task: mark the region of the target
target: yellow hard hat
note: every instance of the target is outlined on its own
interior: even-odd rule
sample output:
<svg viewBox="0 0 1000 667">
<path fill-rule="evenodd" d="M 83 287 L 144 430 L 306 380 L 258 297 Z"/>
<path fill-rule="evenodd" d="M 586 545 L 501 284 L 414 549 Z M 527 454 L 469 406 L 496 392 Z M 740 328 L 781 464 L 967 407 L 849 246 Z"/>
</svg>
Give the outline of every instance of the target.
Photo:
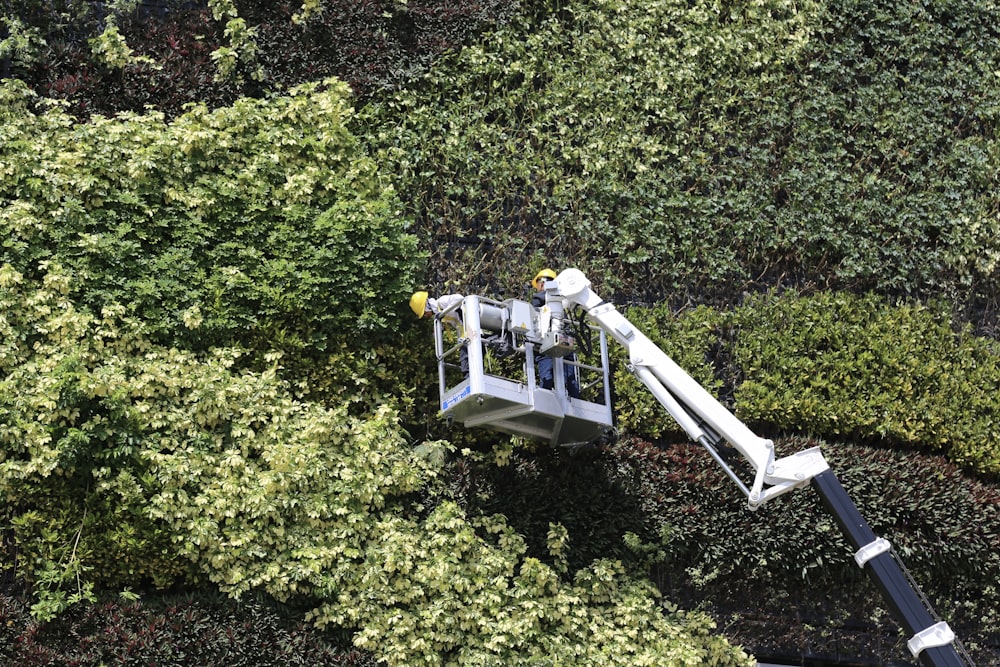
<svg viewBox="0 0 1000 667">
<path fill-rule="evenodd" d="M 551 268 L 545 268 L 540 270 L 532 280 L 533 287 L 537 290 L 542 290 L 542 278 L 549 279 L 554 279 L 558 276 Z"/>
<path fill-rule="evenodd" d="M 424 291 L 416 291 L 411 297 L 409 301 L 410 308 L 416 314 L 418 318 L 422 318 L 426 311 L 426 306 L 428 299 L 428 292 Z"/>
</svg>

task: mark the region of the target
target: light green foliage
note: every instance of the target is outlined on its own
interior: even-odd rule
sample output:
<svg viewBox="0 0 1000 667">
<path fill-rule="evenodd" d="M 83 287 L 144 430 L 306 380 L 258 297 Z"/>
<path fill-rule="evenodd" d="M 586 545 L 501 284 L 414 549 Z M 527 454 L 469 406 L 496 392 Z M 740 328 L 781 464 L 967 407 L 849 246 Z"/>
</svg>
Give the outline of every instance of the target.
<svg viewBox="0 0 1000 667">
<path fill-rule="evenodd" d="M 137 58 L 114 23 L 110 23 L 98 36 L 89 40 L 95 59 L 99 64 L 110 69 L 122 69 L 126 66 L 141 61 L 152 64 L 152 59 L 145 57 Z"/>
<path fill-rule="evenodd" d="M 392 410 L 382 408 L 364 418 L 350 417 L 346 406 L 328 408 L 292 400 L 273 370 L 258 374 L 231 371 L 237 352 L 220 348 L 207 357 L 151 345 L 138 335 L 141 326 L 111 309 L 98 318 L 77 310 L 67 298 L 71 281 L 54 266 L 38 290 L 8 266 L 0 272 L 3 381 L 0 387 L 0 497 L 18 511 L 13 523 L 24 560 L 41 586 L 42 610 L 53 613 L 73 600 L 63 589 L 96 581 L 120 586 L 145 578 L 164 584 L 193 569 L 235 595 L 257 587 L 282 598 L 302 592 L 304 584 L 330 570 L 349 573 L 381 511 L 428 482 L 433 472 L 423 460 L 412 456 Z"/>
<path fill-rule="evenodd" d="M 48 619 L 75 602 L 92 598 L 96 585 L 124 587 L 148 580 L 167 586 L 181 578 L 209 581 L 233 596 L 261 590 L 279 599 L 316 600 L 315 622 L 359 629 L 355 642 L 392 665 L 482 665 L 512 662 L 551 664 L 748 665 L 748 657 L 711 633 L 712 625 L 704 615 L 664 614 L 649 584 L 631 579 L 617 562 L 598 562 L 566 584 L 555 570 L 526 555 L 525 541 L 498 517 L 470 522 L 456 505 L 445 501 L 433 509 L 416 504 L 416 494 L 433 480 L 448 445 L 429 442 L 413 451 L 394 411 L 385 406 L 356 418 L 348 401 L 331 408 L 293 400 L 273 368 L 260 373 L 234 371 L 238 352 L 221 347 L 206 356 L 154 345 L 142 337 L 142 325 L 112 307 L 96 317 L 74 307 L 72 281 L 58 266 L 48 264 L 42 283 L 33 283 L 7 265 L 0 272 L 0 364 L 0 491 L 19 545 L 19 568 L 36 584 L 36 615 Z M 553 526 L 550 547 L 556 555 L 566 548 L 566 531 Z"/>
<path fill-rule="evenodd" d="M 1000 472 L 1000 359 L 994 340 L 974 336 L 967 326 L 956 325 L 945 307 L 904 303 L 891 305 L 874 295 L 823 292 L 804 297 L 789 293 L 754 296 L 729 313 L 703 307 L 675 315 L 664 307 L 628 309 L 628 317 L 701 384 L 730 406 L 741 419 L 836 439 L 850 438 L 875 439 L 944 454 L 964 468 L 990 474 Z M 619 353 L 616 386 L 623 428 L 654 439 L 676 427 L 640 384 L 620 369 L 626 361 Z"/>
<path fill-rule="evenodd" d="M 209 0 L 208 4 L 213 17 L 217 21 L 224 19 L 228 19 L 236 17 L 238 13 L 235 4 L 232 0 Z"/>
<path fill-rule="evenodd" d="M 330 337 L 394 329 L 420 259 L 393 191 L 381 183 L 375 164 L 360 151 L 344 124 L 352 112 L 346 85 L 332 81 L 304 86 L 290 96 L 240 101 L 231 107 L 212 111 L 198 105 L 170 124 L 156 113 L 76 124 L 56 109 L 38 116 L 27 112 L 27 93 L 16 83 L 4 82 L 0 134 L 0 229 L 4 238 L 0 258 L 28 276 L 38 277 L 37 262 L 54 258 L 74 275 L 74 297 L 97 313 L 105 305 L 119 303 L 144 321 L 152 338 L 196 349 L 235 344 L 290 348 L 323 348 Z"/>
<path fill-rule="evenodd" d="M 262 66 L 255 63 L 257 55 L 257 46 L 255 41 L 256 27 L 248 27 L 245 20 L 241 18 L 231 18 L 226 24 L 224 34 L 231 46 L 218 48 L 211 53 L 211 58 L 216 63 L 217 71 L 215 77 L 218 82 L 233 81 L 243 84 L 242 78 L 237 69 L 241 63 L 252 67 L 251 76 L 254 80 L 261 81 L 264 77 L 264 71 Z"/>
<path fill-rule="evenodd" d="M 322 11 L 322 0 L 303 0 L 300 8 L 292 17 L 292 22 L 299 24 L 307 22 L 312 17 Z"/>
<path fill-rule="evenodd" d="M 95 584 L 118 586 L 139 580 L 167 584 L 185 575 L 187 567 L 168 550 L 169 534 L 144 516 L 143 507 L 151 480 L 143 455 L 144 449 L 172 443 L 161 412 L 169 404 L 178 412 L 190 406 L 185 390 L 204 368 L 188 355 L 152 347 L 134 335 L 140 325 L 122 318 L 122 309 L 109 308 L 96 317 L 76 309 L 68 297 L 71 281 L 58 267 L 48 267 L 41 285 L 31 284 L 7 264 L 0 271 L 0 499 L 6 506 L 18 545 L 20 561 L 13 566 L 36 585 L 36 615 L 46 619 L 90 592 Z"/>
<path fill-rule="evenodd" d="M 482 531 L 491 536 L 492 543 L 485 543 L 455 504 L 443 503 L 423 523 L 397 518 L 378 526 L 380 537 L 368 545 L 360 572 L 352 580 L 330 579 L 329 587 L 339 595 L 316 611 L 316 621 L 365 627 L 356 638 L 356 644 L 373 651 L 390 665 L 486 665 L 507 664 L 560 665 L 750 665 L 749 658 L 710 634 L 713 624 L 702 614 L 664 614 L 650 585 L 627 577 L 619 562 L 599 561 L 577 574 L 571 583 L 563 582 L 555 571 L 533 558 L 524 557 L 525 544 L 499 517 L 480 520 Z"/>
<path fill-rule="evenodd" d="M 44 47 L 45 43 L 38 28 L 26 26 L 23 21 L 14 16 L 4 15 L 0 19 L 6 30 L 6 36 L 0 42 L 0 58 L 10 58 L 17 64 L 31 64 Z"/>
<path fill-rule="evenodd" d="M 891 307 L 875 296 L 825 292 L 807 299 L 769 296 L 752 299 L 735 313 L 741 331 L 732 353 L 745 376 L 737 395 L 743 414 L 784 427 L 794 426 L 829 436 L 875 438 L 942 452 L 965 468 L 994 473 L 1000 470 L 1000 361 L 994 341 L 973 336 L 968 327 L 954 327 L 947 309 L 904 303 Z"/>
<path fill-rule="evenodd" d="M 297 594 L 316 595 L 318 586 L 330 578 L 350 580 L 367 541 L 379 533 L 380 522 L 399 511 L 395 497 L 417 491 L 431 475 L 423 460 L 412 456 L 392 412 L 383 408 L 365 420 L 348 418 L 344 409 L 325 409 L 313 404 L 300 404 L 285 398 L 270 401 L 270 414 L 255 415 L 252 406 L 232 419 L 227 436 L 198 440 L 149 455 L 160 491 L 151 498 L 150 514 L 170 526 L 179 552 L 191 558 L 223 590 L 237 596 L 253 589 L 264 590 L 281 600 Z"/>
</svg>

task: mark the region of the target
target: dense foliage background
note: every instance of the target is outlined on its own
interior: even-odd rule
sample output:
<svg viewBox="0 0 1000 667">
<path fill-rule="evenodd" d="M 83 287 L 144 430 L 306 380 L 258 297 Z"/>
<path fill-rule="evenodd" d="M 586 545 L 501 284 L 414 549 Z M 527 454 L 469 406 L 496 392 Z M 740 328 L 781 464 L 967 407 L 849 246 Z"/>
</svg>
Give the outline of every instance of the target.
<svg viewBox="0 0 1000 667">
<path fill-rule="evenodd" d="M 60 0 L 5 6 L 0 31 L 0 198 L 0 495 L 7 593 L 0 608 L 6 662 L 140 659 L 180 665 L 184 654 L 270 664 L 318 659 L 335 663 L 746 664 L 740 644 L 757 653 L 907 664 L 905 643 L 811 494 L 794 494 L 751 514 L 709 459 L 690 446 L 615 356 L 619 443 L 588 453 L 552 451 L 484 432 L 449 432 L 438 422 L 429 338 L 404 303 L 414 287 L 521 297 L 540 266 L 579 266 L 678 362 L 787 454 L 819 443 L 877 532 L 889 538 L 980 665 L 1000 660 L 1000 518 L 997 514 L 1000 443 L 996 308 L 999 221 L 997 7 L 983 0 L 785 2 L 316 0 L 300 3 Z M 245 623 L 264 623 L 288 652 L 249 651 Z M 222 598 L 154 600 L 156 590 L 218 591 L 241 601 L 230 609 Z M 89 604 L 120 591 L 123 603 Z"/>
</svg>

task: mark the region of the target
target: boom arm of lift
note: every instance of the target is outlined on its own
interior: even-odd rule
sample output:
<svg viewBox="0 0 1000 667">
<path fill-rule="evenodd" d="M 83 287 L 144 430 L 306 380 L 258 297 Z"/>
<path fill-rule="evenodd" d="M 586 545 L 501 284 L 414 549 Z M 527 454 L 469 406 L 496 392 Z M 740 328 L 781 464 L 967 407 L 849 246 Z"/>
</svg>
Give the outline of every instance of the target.
<svg viewBox="0 0 1000 667">
<path fill-rule="evenodd" d="M 703 446 L 745 495 L 751 509 L 792 489 L 812 485 L 854 549 L 856 563 L 868 572 L 898 621 L 911 636 L 908 647 L 912 655 L 928 667 L 967 667 L 972 664 L 964 652 L 960 656 L 952 630 L 935 615 L 930 605 L 884 538 L 877 538 L 826 462 L 818 447 L 776 460 L 773 442 L 756 435 L 693 379 L 619 312 L 613 304 L 606 302 L 590 289 L 591 283 L 578 269 L 566 269 L 546 285 L 546 302 L 555 313 L 581 307 L 591 320 L 628 351 L 630 369 L 693 440 Z M 738 451 L 753 470 L 753 479 L 746 483 L 726 461 L 720 450 L 730 447 Z"/>
</svg>

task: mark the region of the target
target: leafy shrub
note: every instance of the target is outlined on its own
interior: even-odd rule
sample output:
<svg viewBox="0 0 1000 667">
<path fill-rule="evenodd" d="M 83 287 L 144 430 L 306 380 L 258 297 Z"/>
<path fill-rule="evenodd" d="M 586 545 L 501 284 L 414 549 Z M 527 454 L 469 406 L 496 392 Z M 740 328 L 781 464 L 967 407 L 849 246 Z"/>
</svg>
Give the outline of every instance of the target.
<svg viewBox="0 0 1000 667">
<path fill-rule="evenodd" d="M 383 538 L 368 545 L 360 579 L 339 582 L 330 588 L 340 596 L 317 610 L 317 621 L 364 626 L 355 644 L 373 650 L 390 665 L 429 664 L 487 665 L 502 664 L 576 664 L 751 665 L 746 655 L 707 633 L 713 626 L 703 614 L 664 613 L 647 584 L 628 577 L 619 563 L 603 559 L 576 573 L 572 583 L 562 583 L 557 572 L 533 557 L 524 557 L 524 542 L 498 517 L 479 519 L 480 530 L 492 536 L 486 543 L 454 503 L 444 502 L 419 525 L 397 519 L 380 526 Z"/>
<path fill-rule="evenodd" d="M 203 351 L 218 344 L 321 350 L 330 338 L 395 330 L 400 306 L 411 289 L 420 258 L 392 190 L 381 185 L 376 167 L 360 150 L 343 123 L 351 113 L 344 84 L 309 85 L 289 97 L 243 101 L 213 112 L 198 106 L 168 125 L 158 113 L 77 125 L 57 109 L 40 116 L 29 113 L 24 87 L 5 82 L 1 157 L 6 170 L 0 196 L 7 203 L 0 221 L 5 239 L 0 258 L 32 278 L 40 277 L 39 262 L 55 260 L 74 275 L 74 299 L 98 313 L 103 306 L 120 304 L 144 321 L 148 335 L 159 341 Z"/>
<path fill-rule="evenodd" d="M 279 447 L 258 462 L 232 451 L 182 452 L 157 457 L 157 466 L 165 477 L 161 493 L 152 499 L 153 513 L 172 525 L 184 542 L 177 547 L 197 562 L 210 578 L 231 595 L 259 588 L 282 599 L 294 595 L 318 600 L 318 608 L 309 616 L 316 624 L 361 628 L 353 641 L 390 665 L 443 664 L 446 659 L 467 665 L 526 660 L 530 657 L 564 655 L 578 664 L 594 664 L 601 659 L 630 660 L 643 656 L 694 664 L 743 664 L 743 656 L 714 639 L 703 636 L 705 618 L 663 617 L 647 588 L 626 578 L 614 563 L 597 566 L 586 581 L 566 591 L 555 573 L 533 558 L 524 558 L 521 539 L 498 518 L 487 521 L 484 531 L 497 537 L 495 546 L 484 542 L 454 504 L 441 503 L 419 521 L 387 493 L 413 490 L 412 482 L 427 478 L 428 471 L 412 464 L 386 427 L 371 419 L 363 425 L 348 424 L 353 444 L 342 450 L 323 443 Z M 644 638 L 625 645 L 618 625 L 650 627 Z M 280 474 L 294 461 L 297 475 Z M 591 635 L 595 627 L 604 627 L 607 635 Z"/>
<path fill-rule="evenodd" d="M 624 441 L 610 452 L 613 461 L 629 474 L 616 478 L 644 503 L 645 514 L 667 530 L 666 555 L 674 568 L 696 567 L 719 576 L 747 576 L 768 584 L 788 577 L 845 580 L 861 576 L 848 544 L 815 495 L 804 489 L 770 502 L 755 512 L 749 512 L 739 491 L 710 458 L 695 445 L 673 445 L 660 449 L 636 441 Z M 777 440 L 778 455 L 788 455 L 817 444 L 823 444 L 823 454 L 877 534 L 889 538 L 907 565 L 927 581 L 938 581 L 941 589 L 963 580 L 969 582 L 986 580 L 1000 572 L 997 548 L 1000 543 L 1000 515 L 997 508 L 998 491 L 993 486 L 964 477 L 959 468 L 939 457 L 917 456 L 891 450 L 836 443 L 820 443 L 791 438 Z"/>
<path fill-rule="evenodd" d="M 970 469 L 993 474 L 1000 472 L 1000 437 L 997 398 L 1000 393 L 1000 362 L 992 340 L 974 337 L 967 326 L 955 330 L 947 310 L 907 303 L 890 306 L 873 295 L 861 296 L 842 293 L 821 293 L 808 298 L 763 296 L 750 300 L 734 314 L 737 333 L 732 354 L 744 377 L 736 393 L 742 415 L 784 428 L 794 427 L 829 436 L 872 439 L 947 453 L 950 459 Z"/>
<path fill-rule="evenodd" d="M 167 66 L 161 71 L 140 62 L 109 78 L 112 93 L 98 91 L 90 101 L 122 99 L 146 74 L 155 82 L 127 107 L 138 111 L 169 96 L 172 118 L 185 100 L 232 103 L 239 91 L 212 83 L 210 74 L 178 85 L 225 41 L 223 21 L 240 20 L 254 35 L 255 63 L 271 73 L 238 93 L 254 95 L 337 74 L 359 91 L 385 90 L 414 79 L 434 57 L 494 23 L 501 29 L 434 70 L 429 79 L 398 98 L 382 98 L 367 117 L 372 144 L 384 150 L 403 196 L 420 225 L 423 247 L 433 255 L 431 282 L 437 288 L 463 274 L 478 291 L 512 294 L 520 289 L 502 258 L 581 266 L 616 290 L 656 302 L 678 293 L 731 298 L 748 282 L 806 282 L 911 294 L 944 294 L 979 307 L 991 304 L 997 269 L 995 202 L 989 183 L 995 153 L 990 131 L 998 91 L 994 81 L 996 8 L 986 3 L 951 0 L 930 7 L 838 0 L 837 4 L 775 2 L 718 6 L 709 3 L 561 2 L 392 3 L 308 2 L 293 6 L 221 1 L 211 3 L 218 20 L 196 12 L 206 24 L 171 25 L 191 15 L 171 5 L 164 21 L 121 15 L 128 2 L 113 3 L 121 33 L 148 31 L 148 48 L 135 50 Z M 73 90 L 106 78 L 91 66 L 58 77 L 62 87 Z M 53 14 L 40 3 L 27 3 L 27 24 Z M 71 45 L 72 39 L 40 31 L 36 38 Z M 93 15 L 90 3 L 72 3 L 76 11 Z M 81 20 L 67 29 L 87 31 Z"/>
<path fill-rule="evenodd" d="M 282 555 L 266 552 L 263 534 L 243 546 L 250 550 L 243 554 L 225 531 L 239 533 L 245 513 L 276 524 L 272 545 L 289 544 L 293 532 L 314 530 L 321 517 L 357 516 L 385 504 L 387 496 L 415 492 L 428 474 L 419 461 L 411 462 L 393 413 L 387 407 L 362 417 L 350 417 L 348 404 L 329 409 L 292 400 L 273 368 L 261 374 L 232 372 L 238 353 L 220 348 L 204 359 L 176 349 L 156 348 L 136 334 L 138 324 L 109 309 L 99 318 L 76 310 L 66 295 L 72 291 L 66 276 L 52 270 L 41 288 L 21 284 L 23 278 L 6 266 L 1 273 L 4 340 L 0 409 L 3 414 L 0 446 L 0 493 L 11 508 L 23 575 L 35 582 L 40 600 L 35 613 L 47 618 L 78 599 L 93 597 L 91 585 L 123 586 L 147 579 L 164 586 L 201 569 L 238 593 L 271 578 L 265 571 L 244 574 L 230 559 L 246 558 L 245 568 L 266 567 L 265 552 L 279 564 Z M 289 595 L 309 569 L 285 577 L 273 593 Z M 326 557 L 333 558 L 345 547 L 341 540 Z M 346 481 L 329 475 L 343 467 Z M 207 549 L 211 566 L 197 559 Z M 311 473 L 305 476 L 295 473 L 302 466 Z M 302 488 L 318 481 L 323 488 Z"/>
<path fill-rule="evenodd" d="M 53 266 L 42 286 L 22 285 L 23 277 L 8 266 L 0 267 L 0 328 L 4 332 L 0 355 L 0 423 L 0 495 L 8 510 L 19 552 L 14 564 L 23 578 L 34 583 L 39 601 L 34 612 L 48 618 L 79 599 L 93 599 L 93 584 L 122 586 L 151 580 L 164 586 L 185 575 L 188 568 L 171 553 L 169 534 L 143 514 L 144 487 L 153 482 L 142 454 L 143 444 L 159 440 L 164 424 L 143 417 L 157 401 L 184 403 L 183 389 L 190 386 L 197 365 L 181 354 L 151 351 L 149 346 L 121 332 L 121 310 L 108 309 L 99 318 L 78 312 L 67 298 L 71 282 Z M 187 371 L 187 379 L 175 374 Z"/>
<path fill-rule="evenodd" d="M 364 134 L 382 151 L 421 224 L 426 246 L 434 250 L 433 279 L 443 282 L 453 276 L 455 264 L 473 267 L 486 251 L 505 259 L 468 272 L 471 287 L 512 294 L 519 286 L 508 274 L 511 257 L 527 265 L 536 254 L 559 266 L 577 265 L 612 288 L 645 276 L 657 283 L 687 274 L 697 262 L 719 279 L 733 267 L 730 244 L 715 241 L 722 225 L 699 224 L 713 204 L 702 205 L 690 190 L 688 167 L 696 167 L 704 159 L 693 128 L 687 146 L 679 141 L 688 119 L 684 104 L 695 94 L 712 95 L 702 67 L 721 68 L 757 54 L 761 41 L 783 36 L 792 44 L 776 61 L 793 54 L 800 18 L 772 18 L 768 9 L 748 9 L 743 21 L 726 26 L 726 39 L 706 39 L 703 31 L 721 29 L 703 4 L 686 9 L 672 2 L 587 2 L 545 16 L 539 26 L 513 25 L 437 64 L 424 85 L 369 106 L 362 118 L 372 124 Z M 698 223 L 688 215 L 689 206 L 699 210 Z M 678 62 L 681 53 L 694 55 L 690 61 Z"/>
<path fill-rule="evenodd" d="M 809 88 L 786 97 L 787 107 L 768 117 L 781 120 L 774 137 L 777 143 L 773 210 L 780 250 L 797 254 L 796 247 L 807 246 L 815 260 L 827 260 L 838 277 L 850 283 L 907 293 L 947 288 L 957 296 L 977 281 L 994 284 L 997 268 L 996 231 L 986 212 L 995 208 L 995 197 L 981 195 L 995 138 L 983 130 L 994 122 L 998 88 L 981 77 L 972 54 L 996 37 L 995 8 L 979 3 L 949 2 L 920 7 L 894 2 L 872 3 L 844 0 L 829 6 L 814 30 L 797 83 Z"/>
</svg>

